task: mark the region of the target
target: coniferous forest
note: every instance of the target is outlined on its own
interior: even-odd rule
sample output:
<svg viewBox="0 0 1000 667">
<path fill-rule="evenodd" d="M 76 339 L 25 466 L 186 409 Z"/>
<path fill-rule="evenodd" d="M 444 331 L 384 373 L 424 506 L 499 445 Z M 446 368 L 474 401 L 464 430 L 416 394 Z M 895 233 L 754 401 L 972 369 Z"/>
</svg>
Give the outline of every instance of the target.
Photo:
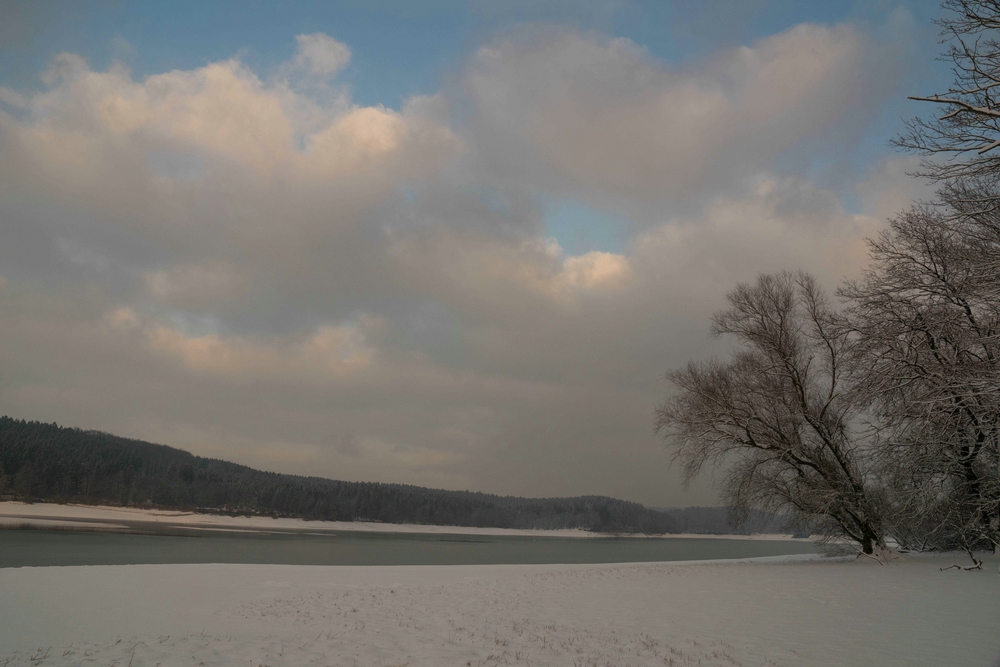
<svg viewBox="0 0 1000 667">
<path fill-rule="evenodd" d="M 342 481 L 267 472 L 225 461 L 197 456 L 176 448 L 118 437 L 110 434 L 0 416 L 0 496 L 20 500 L 161 507 L 324 520 L 361 521 L 533 529 L 579 528 L 611 533 L 622 532 L 659 533 L 680 532 L 679 518 L 630 502 L 600 496 L 534 499 L 461 491 L 436 490 L 408 485 Z"/>
</svg>

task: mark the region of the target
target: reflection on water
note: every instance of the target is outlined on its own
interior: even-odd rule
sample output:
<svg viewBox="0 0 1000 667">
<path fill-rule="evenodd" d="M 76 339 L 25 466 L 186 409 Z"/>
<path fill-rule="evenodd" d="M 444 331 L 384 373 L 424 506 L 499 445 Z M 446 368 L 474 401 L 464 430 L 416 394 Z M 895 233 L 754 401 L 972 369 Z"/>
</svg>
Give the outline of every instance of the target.
<svg viewBox="0 0 1000 667">
<path fill-rule="evenodd" d="M 0 530 L 0 567 L 83 565 L 192 563 L 239 563 L 317 565 L 403 565 L 645 562 L 737 558 L 815 553 L 814 544 L 798 541 L 781 541 L 679 538 L 577 538 L 341 532 L 317 533 L 242 533 L 176 530 L 161 534 L 101 533 L 35 529 L 31 530 Z"/>
</svg>

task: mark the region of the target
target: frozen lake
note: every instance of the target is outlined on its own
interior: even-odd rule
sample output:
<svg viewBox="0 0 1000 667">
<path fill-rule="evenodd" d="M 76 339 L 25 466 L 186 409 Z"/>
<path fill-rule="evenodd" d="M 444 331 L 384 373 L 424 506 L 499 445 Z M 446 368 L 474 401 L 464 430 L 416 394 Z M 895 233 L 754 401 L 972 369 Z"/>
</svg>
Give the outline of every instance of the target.
<svg viewBox="0 0 1000 667">
<path fill-rule="evenodd" d="M 483 535 L 350 532 L 231 532 L 220 530 L 172 529 L 162 529 L 162 534 L 143 534 L 34 529 L 0 529 L 0 567 L 92 565 L 211 563 L 317 565 L 431 565 L 616 563 L 730 559 L 815 553 L 815 546 L 804 541 L 758 539 L 602 537 L 584 539 L 546 536 L 505 536 Z"/>
</svg>

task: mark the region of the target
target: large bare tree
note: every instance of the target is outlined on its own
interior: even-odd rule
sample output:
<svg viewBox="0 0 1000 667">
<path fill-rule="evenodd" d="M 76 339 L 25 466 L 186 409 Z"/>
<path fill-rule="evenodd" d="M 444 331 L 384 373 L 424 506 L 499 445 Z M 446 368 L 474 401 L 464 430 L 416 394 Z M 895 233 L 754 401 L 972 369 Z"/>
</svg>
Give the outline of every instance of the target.
<svg viewBox="0 0 1000 667">
<path fill-rule="evenodd" d="M 869 484 L 862 455 L 865 442 L 856 431 L 859 409 L 845 383 L 845 365 L 850 341 L 838 317 L 811 276 L 803 273 L 760 276 L 755 284 L 741 284 L 727 296 L 730 307 L 714 316 L 713 333 L 733 336 L 740 345 L 730 360 L 693 363 L 666 376 L 674 391 L 656 411 L 656 428 L 673 448 L 673 460 L 681 464 L 687 482 L 709 465 L 724 470 L 723 492 L 738 520 L 750 507 L 785 513 L 831 537 L 850 539 L 869 555 L 885 546 L 878 495 Z"/>
<path fill-rule="evenodd" d="M 1000 212 L 981 203 L 1000 199 L 1000 194 L 976 185 L 977 181 L 968 177 L 945 188 L 935 206 L 917 206 L 891 220 L 889 229 L 871 243 L 871 266 L 861 280 L 847 284 L 839 293 L 852 302 L 847 313 L 854 331 L 852 349 L 858 399 L 870 402 L 881 429 L 880 449 L 884 479 L 893 490 L 892 534 L 907 546 L 975 549 L 1000 546 L 1000 292 Z"/>
<path fill-rule="evenodd" d="M 991 176 L 1000 178 L 1000 107 L 997 96 L 1000 91 L 1000 0 L 946 0 L 942 4 L 947 14 L 938 21 L 947 47 L 942 59 L 951 62 L 954 77 L 952 85 L 945 92 L 909 98 L 931 103 L 940 107 L 940 112 L 925 118 L 915 118 L 907 123 L 907 131 L 894 141 L 898 146 L 924 154 L 928 159 L 924 160 L 922 175 L 941 181 L 951 181 L 957 178 Z"/>
</svg>

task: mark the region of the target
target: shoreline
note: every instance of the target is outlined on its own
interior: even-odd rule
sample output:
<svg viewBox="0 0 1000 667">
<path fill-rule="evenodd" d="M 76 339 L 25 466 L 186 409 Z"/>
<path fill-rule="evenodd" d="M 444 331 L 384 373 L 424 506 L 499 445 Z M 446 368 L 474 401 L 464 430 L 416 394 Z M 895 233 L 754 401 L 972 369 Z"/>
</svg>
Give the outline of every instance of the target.
<svg viewBox="0 0 1000 667">
<path fill-rule="evenodd" d="M 655 535 L 628 533 L 599 533 L 578 529 L 522 529 L 367 522 L 328 521 L 256 516 L 232 516 L 182 511 L 93 505 L 46 503 L 26 503 L 18 501 L 0 501 L 0 529 L 36 528 L 41 529 L 130 531 L 144 524 L 196 530 L 259 533 L 273 532 L 292 533 L 320 532 L 391 533 L 440 535 L 464 535 L 593 539 L 618 537 L 656 539 L 719 539 L 810 542 L 810 538 L 800 538 L 782 534 L 708 534 L 686 533 Z"/>
</svg>

